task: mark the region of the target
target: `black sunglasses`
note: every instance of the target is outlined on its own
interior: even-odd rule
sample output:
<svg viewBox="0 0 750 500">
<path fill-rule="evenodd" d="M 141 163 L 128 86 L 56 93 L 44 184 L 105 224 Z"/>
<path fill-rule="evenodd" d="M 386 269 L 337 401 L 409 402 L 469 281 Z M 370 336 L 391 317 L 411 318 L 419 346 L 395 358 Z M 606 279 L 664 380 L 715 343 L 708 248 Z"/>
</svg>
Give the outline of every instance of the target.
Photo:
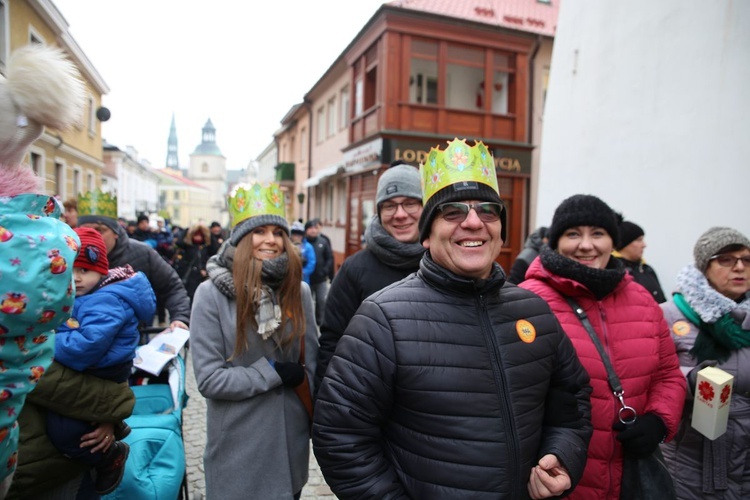
<svg viewBox="0 0 750 500">
<path fill-rule="evenodd" d="M 478 217 L 481 221 L 487 223 L 499 221 L 504 209 L 502 204 L 494 202 L 481 202 L 472 204 L 457 202 L 450 202 L 438 205 L 437 209 L 441 214 L 442 218 L 447 221 L 453 223 L 461 223 L 466 220 L 471 209 L 474 209 Z"/>
</svg>

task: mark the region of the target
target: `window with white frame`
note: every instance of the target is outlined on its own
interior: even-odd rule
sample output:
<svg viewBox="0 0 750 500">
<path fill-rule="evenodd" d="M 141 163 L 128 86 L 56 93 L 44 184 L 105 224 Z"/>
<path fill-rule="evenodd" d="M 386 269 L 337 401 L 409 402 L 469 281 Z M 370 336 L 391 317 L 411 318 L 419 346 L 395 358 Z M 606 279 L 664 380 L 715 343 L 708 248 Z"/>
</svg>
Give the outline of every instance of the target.
<svg viewBox="0 0 750 500">
<path fill-rule="evenodd" d="M 300 133 L 300 155 L 299 153 L 300 162 L 305 162 L 307 157 L 307 137 L 306 128 L 301 128 Z"/>
<path fill-rule="evenodd" d="M 80 167 L 75 167 L 73 171 L 73 190 L 72 195 L 77 196 L 81 191 L 81 171 Z"/>
<path fill-rule="evenodd" d="M 337 221 L 341 224 L 345 224 L 346 222 L 347 201 L 346 184 L 346 180 L 342 179 L 337 181 L 336 186 L 338 206 L 338 217 Z"/>
<path fill-rule="evenodd" d="M 329 137 L 335 135 L 336 131 L 336 101 L 335 96 L 328 100 L 327 119 L 328 130 L 327 132 Z"/>
<path fill-rule="evenodd" d="M 0 74 L 5 75 L 7 60 L 9 56 L 9 28 L 8 9 L 7 0 L 0 0 Z"/>
<path fill-rule="evenodd" d="M 94 177 L 92 173 L 87 173 L 86 180 L 86 192 L 90 192 L 94 190 Z"/>
<path fill-rule="evenodd" d="M 335 193 L 335 182 L 330 182 L 326 184 L 326 208 L 325 219 L 330 222 L 334 221 Z"/>
<path fill-rule="evenodd" d="M 339 104 L 340 108 L 340 114 L 339 124 L 342 129 L 348 125 L 348 119 L 350 102 L 349 95 L 349 90 L 348 86 L 341 89 L 340 94 Z"/>
<path fill-rule="evenodd" d="M 364 82 L 362 78 L 359 78 L 355 83 L 355 109 L 354 116 L 357 117 L 363 113 L 364 109 Z"/>
<path fill-rule="evenodd" d="M 88 103 L 87 107 L 88 111 L 88 131 L 90 135 L 95 134 L 95 127 L 96 123 L 95 122 L 96 118 L 95 107 L 95 102 L 92 96 L 88 96 Z"/>
<path fill-rule="evenodd" d="M 319 144 L 325 141 L 326 135 L 325 107 L 321 106 L 317 112 L 317 140 Z"/>
<path fill-rule="evenodd" d="M 34 173 L 40 178 L 44 179 L 46 174 L 44 169 L 43 160 L 43 156 L 36 152 L 32 151 L 30 154 L 30 165 Z"/>
<path fill-rule="evenodd" d="M 60 198 L 65 199 L 65 165 L 60 162 L 55 162 L 55 173 L 54 171 L 55 179 L 55 194 L 59 196 Z"/>
</svg>

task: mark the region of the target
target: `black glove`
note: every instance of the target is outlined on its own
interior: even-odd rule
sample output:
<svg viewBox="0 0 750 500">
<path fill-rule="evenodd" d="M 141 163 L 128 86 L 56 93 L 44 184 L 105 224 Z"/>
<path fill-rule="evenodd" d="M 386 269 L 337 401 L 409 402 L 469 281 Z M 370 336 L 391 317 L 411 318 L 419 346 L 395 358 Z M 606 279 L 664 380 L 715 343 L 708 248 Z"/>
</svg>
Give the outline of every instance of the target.
<svg viewBox="0 0 750 500">
<path fill-rule="evenodd" d="M 273 364 L 275 369 L 282 380 L 283 385 L 290 387 L 295 387 L 301 384 L 304 380 L 305 372 L 303 366 L 295 362 L 281 362 L 277 361 Z"/>
<path fill-rule="evenodd" d="M 648 413 L 639 416 L 633 424 L 626 425 L 618 420 L 613 426 L 613 430 L 618 431 L 617 439 L 621 442 L 625 455 L 630 458 L 645 458 L 655 451 L 657 447 L 666 436 L 667 430 L 665 425 L 660 417 L 652 413 Z"/>
<path fill-rule="evenodd" d="M 694 397 L 698 372 L 707 367 L 714 367 L 718 365 L 718 361 L 714 360 L 704 360 L 695 367 L 688 372 L 687 376 L 687 380 L 689 395 L 691 398 Z"/>
</svg>

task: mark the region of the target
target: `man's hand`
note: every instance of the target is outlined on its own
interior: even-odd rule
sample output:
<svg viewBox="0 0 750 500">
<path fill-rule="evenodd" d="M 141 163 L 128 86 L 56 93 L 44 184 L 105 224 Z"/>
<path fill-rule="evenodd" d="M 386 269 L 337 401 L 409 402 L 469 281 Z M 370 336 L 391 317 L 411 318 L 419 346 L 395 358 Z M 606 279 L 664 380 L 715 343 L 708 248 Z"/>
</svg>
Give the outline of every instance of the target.
<svg viewBox="0 0 750 500">
<path fill-rule="evenodd" d="M 177 328 L 181 328 L 187 330 L 189 330 L 188 326 L 183 322 L 181 321 L 175 320 L 177 321 L 172 321 L 169 326 L 172 331 L 176 329 Z"/>
<path fill-rule="evenodd" d="M 571 482 L 570 477 L 567 471 L 560 463 L 558 459 L 555 455 L 549 454 L 543 457 L 539 460 L 538 465 L 532 468 L 528 485 L 528 492 L 532 499 L 539 499 L 558 496 L 571 487 Z"/>
</svg>

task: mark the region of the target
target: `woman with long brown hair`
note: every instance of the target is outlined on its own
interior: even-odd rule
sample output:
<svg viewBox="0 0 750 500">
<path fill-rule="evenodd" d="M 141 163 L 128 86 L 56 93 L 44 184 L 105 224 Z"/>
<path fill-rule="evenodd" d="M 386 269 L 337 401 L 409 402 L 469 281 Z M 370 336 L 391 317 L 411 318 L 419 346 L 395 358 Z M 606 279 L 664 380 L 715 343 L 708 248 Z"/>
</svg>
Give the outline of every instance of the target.
<svg viewBox="0 0 750 500">
<path fill-rule="evenodd" d="M 309 401 L 311 389 L 304 384 L 314 374 L 318 345 L 314 311 L 309 288 L 302 280 L 302 263 L 289 238 L 289 227 L 284 215 L 283 197 L 276 183 L 268 185 L 239 186 L 229 196 L 229 207 L 233 220 L 233 233 L 207 265 L 209 279 L 199 286 L 194 297 L 191 319 L 191 350 L 198 389 L 207 401 L 207 439 L 204 460 L 207 498 L 299 498 L 308 474 L 310 420 L 303 399 Z"/>
</svg>

